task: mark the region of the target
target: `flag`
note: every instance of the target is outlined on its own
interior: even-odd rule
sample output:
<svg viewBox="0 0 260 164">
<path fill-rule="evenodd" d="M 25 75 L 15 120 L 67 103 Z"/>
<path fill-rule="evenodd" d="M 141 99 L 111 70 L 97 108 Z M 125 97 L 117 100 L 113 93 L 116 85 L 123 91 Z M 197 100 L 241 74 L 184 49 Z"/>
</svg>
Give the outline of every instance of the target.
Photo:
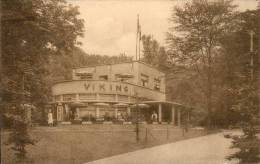
<svg viewBox="0 0 260 164">
<path fill-rule="evenodd" d="M 139 35 L 140 28 L 139 19 L 139 15 L 137 15 L 137 35 Z"/>
<path fill-rule="evenodd" d="M 138 49 L 139 35 L 139 27 L 140 29 L 139 20 L 139 15 L 137 15 L 137 25 L 136 38 L 136 60 L 138 60 Z"/>
</svg>

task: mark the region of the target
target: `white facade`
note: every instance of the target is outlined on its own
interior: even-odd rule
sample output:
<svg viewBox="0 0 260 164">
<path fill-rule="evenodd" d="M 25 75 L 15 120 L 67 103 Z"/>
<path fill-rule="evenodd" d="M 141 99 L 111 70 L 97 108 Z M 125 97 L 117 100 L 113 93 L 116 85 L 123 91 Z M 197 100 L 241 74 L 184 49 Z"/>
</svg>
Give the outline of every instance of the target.
<svg viewBox="0 0 260 164">
<path fill-rule="evenodd" d="M 52 91 L 54 98 L 54 102 L 80 101 L 89 102 L 95 101 L 116 102 L 120 101 L 120 97 L 125 97 L 124 103 L 134 103 L 135 97 L 139 97 L 141 99 L 148 100 L 165 101 L 166 98 L 165 93 L 165 74 L 149 66 L 139 62 L 132 62 L 130 63 L 125 63 L 110 65 L 106 65 L 91 67 L 79 68 L 73 69 L 72 74 L 73 79 L 69 81 L 60 82 L 53 85 Z M 64 98 L 65 97 L 71 97 L 71 100 Z"/>
<path fill-rule="evenodd" d="M 76 68 L 72 70 L 72 80 L 59 82 L 52 86 L 53 102 L 55 108 L 54 113 L 56 121 L 83 120 L 127 120 L 135 110 L 130 109 L 130 106 L 138 102 L 139 103 L 145 102 L 149 104 L 151 108 L 144 113 L 145 120 L 149 119 L 151 114 L 155 112 L 159 114 L 158 122 L 162 121 L 164 111 L 162 107 L 164 101 L 166 103 L 165 86 L 165 74 L 162 72 L 146 64 L 136 61 L 130 62 L 108 65 L 103 65 L 90 67 Z M 170 120 L 171 114 L 164 114 L 168 121 Z M 170 110 L 175 110 L 172 106 Z"/>
</svg>

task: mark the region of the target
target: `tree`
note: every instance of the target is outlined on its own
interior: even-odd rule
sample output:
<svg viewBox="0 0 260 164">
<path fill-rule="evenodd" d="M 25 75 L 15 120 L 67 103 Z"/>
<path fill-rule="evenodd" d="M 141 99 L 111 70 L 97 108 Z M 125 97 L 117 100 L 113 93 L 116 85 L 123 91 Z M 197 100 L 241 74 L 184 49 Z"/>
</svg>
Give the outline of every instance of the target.
<svg viewBox="0 0 260 164">
<path fill-rule="evenodd" d="M 146 63 L 154 66 L 158 68 L 164 70 L 168 68 L 166 68 L 167 62 L 167 52 L 165 49 L 165 47 L 161 46 L 160 45 L 157 40 L 153 39 L 151 35 L 144 35 L 142 36 L 143 52 L 143 58 L 142 60 Z"/>
<path fill-rule="evenodd" d="M 15 100 L 22 100 L 24 90 L 22 90 L 23 86 L 26 91 L 30 90 L 30 97 L 31 101 L 37 104 L 45 104 L 41 101 L 46 101 L 46 94 L 41 94 L 47 92 L 44 84 L 45 82 L 44 76 L 48 73 L 45 67 L 50 55 L 56 55 L 65 54 L 72 50 L 73 46 L 77 43 L 76 40 L 77 36 L 81 36 L 83 31 L 83 21 L 77 18 L 78 12 L 76 7 L 69 5 L 64 0 L 57 0 L 44 1 L 46 0 L 26 1 L 20 0 L 10 1 L 4 0 L 2 3 L 3 16 L 2 17 L 2 65 L 3 70 L 2 72 L 3 78 L 2 82 L 4 85 L 3 89 L 7 92 L 4 93 L 11 94 L 12 99 L 13 97 L 18 96 Z M 12 100 L 6 100 L 6 102 L 10 102 Z M 5 88 L 10 88 L 7 91 Z M 29 88 L 35 88 L 32 90 Z"/>
<path fill-rule="evenodd" d="M 93 54 L 88 54 L 78 47 L 75 47 L 71 53 L 66 55 L 52 56 L 50 61 L 48 65 L 48 69 L 51 74 L 50 74 L 48 82 L 49 81 L 54 82 L 64 80 L 71 80 L 72 78 L 72 68 L 79 67 L 93 66 L 97 65 L 106 64 L 110 64 L 133 61 L 132 60 L 132 58 L 123 54 L 121 54 L 117 56 L 105 56 Z"/>
<path fill-rule="evenodd" d="M 211 127 L 212 123 L 213 97 L 215 71 L 213 66 L 216 58 L 219 54 L 219 48 L 221 45 L 221 39 L 226 36 L 226 34 L 232 31 L 235 15 L 233 11 L 234 7 L 231 0 L 218 1 L 196 0 L 188 2 L 182 7 L 176 7 L 173 12 L 170 21 L 174 25 L 169 30 L 167 39 L 171 57 L 175 63 L 184 65 L 186 69 L 193 70 L 198 74 L 201 81 L 198 86 L 204 95 L 205 101 L 205 107 L 208 113 L 208 127 Z"/>
<path fill-rule="evenodd" d="M 233 141 L 232 144 L 231 148 L 239 149 L 235 153 L 227 157 L 229 159 L 239 159 L 239 163 L 243 164 L 244 163 L 259 163 L 260 161 L 260 148 L 259 150 L 260 139 L 256 136 L 257 132 L 257 127 L 258 129 L 258 134 L 259 132 L 259 128 L 260 124 L 259 119 L 260 118 L 259 113 L 259 90 L 258 90 L 256 85 L 260 84 L 259 83 L 255 84 L 251 83 L 252 84 L 243 84 L 239 90 L 238 95 L 237 103 L 238 104 L 234 105 L 234 109 L 240 114 L 240 125 L 242 126 L 243 134 L 238 136 L 232 136 Z"/>
<path fill-rule="evenodd" d="M 152 36 L 151 35 L 145 36 L 147 35 L 143 35 L 142 38 L 144 59 L 143 59 L 146 63 L 151 64 L 155 64 L 155 59 L 157 55 L 159 47 L 159 45 L 157 41 L 152 39 Z"/>
<path fill-rule="evenodd" d="M 43 111 L 44 104 L 48 101 L 49 95 L 49 91 L 47 79 L 45 78 L 48 73 L 46 66 L 51 55 L 56 55 L 67 54 L 72 51 L 75 45 L 78 44 L 77 37 L 83 35 L 83 20 L 78 18 L 79 13 L 77 7 L 67 4 L 65 0 L 15 0 L 11 1 L 7 0 L 1 0 L 2 10 L 2 28 L 2 35 L 1 46 L 2 50 L 1 57 L 2 61 L 1 76 L 1 89 L 3 93 L 3 98 L 1 104 L 1 108 L 7 113 L 15 115 L 23 120 L 26 126 L 27 124 L 24 116 L 25 112 L 20 112 L 25 110 L 24 106 L 29 104 L 36 107 L 39 111 Z M 15 150 L 22 151 L 27 143 L 20 142 L 17 146 L 24 147 Z M 26 134 L 26 128 L 22 128 Z M 16 135 L 18 138 L 24 135 Z"/>
<path fill-rule="evenodd" d="M 227 158 L 230 159 L 236 158 L 240 160 L 239 163 L 255 163 L 260 162 L 260 157 L 259 159 L 260 151 L 258 145 L 260 144 L 260 140 L 256 137 L 257 129 L 259 130 L 260 123 L 259 120 L 260 116 L 259 99 L 259 65 L 260 67 L 259 58 L 259 47 L 259 43 L 260 9 L 256 10 L 250 10 L 243 12 L 239 14 L 239 21 L 237 25 L 237 31 L 228 37 L 223 40 L 224 44 L 225 51 L 230 54 L 233 59 L 232 67 L 234 72 L 232 76 L 232 85 L 228 86 L 233 93 L 235 100 L 232 105 L 232 109 L 238 114 L 240 119 L 239 122 L 242 126 L 243 134 L 239 136 L 233 136 L 233 143 L 232 147 L 239 150 Z M 252 38 L 253 44 L 250 43 L 251 38 L 249 32 L 250 31 L 254 31 L 255 35 Z M 249 46 L 254 45 L 252 50 Z M 251 58 L 254 61 L 251 65 Z"/>
</svg>

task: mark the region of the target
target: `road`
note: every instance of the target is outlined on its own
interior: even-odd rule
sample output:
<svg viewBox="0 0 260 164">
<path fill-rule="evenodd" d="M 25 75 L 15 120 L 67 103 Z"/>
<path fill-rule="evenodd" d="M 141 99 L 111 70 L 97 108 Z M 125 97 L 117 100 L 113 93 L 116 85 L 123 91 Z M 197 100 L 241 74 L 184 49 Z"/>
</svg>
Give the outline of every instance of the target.
<svg viewBox="0 0 260 164">
<path fill-rule="evenodd" d="M 224 132 L 220 132 L 222 133 L 213 134 L 205 136 L 172 143 L 144 149 L 136 151 L 114 156 L 86 163 L 84 164 L 232 164 L 238 161 L 231 161 L 225 160 L 226 156 L 236 151 L 236 150 L 228 148 L 231 146 L 231 140 L 223 137 Z"/>
</svg>

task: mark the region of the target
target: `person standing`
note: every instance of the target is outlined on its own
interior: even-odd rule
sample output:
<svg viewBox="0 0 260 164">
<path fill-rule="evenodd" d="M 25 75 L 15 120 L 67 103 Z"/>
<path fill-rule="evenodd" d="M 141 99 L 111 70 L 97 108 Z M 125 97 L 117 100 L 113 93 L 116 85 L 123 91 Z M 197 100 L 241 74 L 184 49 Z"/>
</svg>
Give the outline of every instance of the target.
<svg viewBox="0 0 260 164">
<path fill-rule="evenodd" d="M 154 111 L 151 117 L 152 121 L 153 122 L 157 122 L 157 117 L 158 119 L 157 113 Z"/>
<path fill-rule="evenodd" d="M 53 115 L 51 111 L 49 111 L 48 116 L 48 126 L 53 126 Z"/>
</svg>

